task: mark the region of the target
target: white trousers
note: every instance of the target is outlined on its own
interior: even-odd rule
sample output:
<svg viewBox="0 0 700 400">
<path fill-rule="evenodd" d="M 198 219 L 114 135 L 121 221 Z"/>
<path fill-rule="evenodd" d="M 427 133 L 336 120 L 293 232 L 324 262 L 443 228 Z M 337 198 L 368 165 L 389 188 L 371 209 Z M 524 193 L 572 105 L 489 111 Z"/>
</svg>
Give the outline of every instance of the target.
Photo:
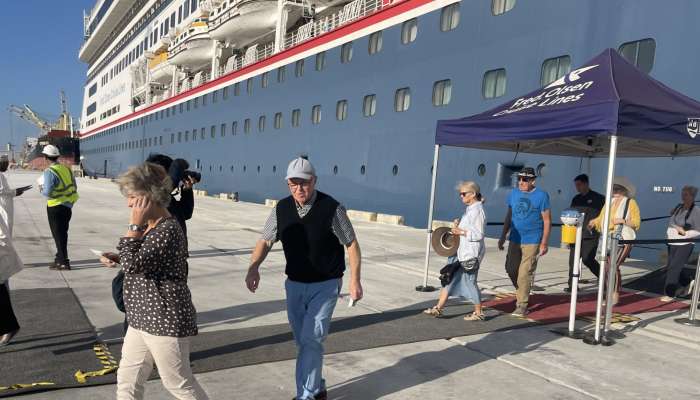
<svg viewBox="0 0 700 400">
<path fill-rule="evenodd" d="M 141 400 L 144 396 L 144 386 L 152 371 L 155 362 L 163 385 L 177 400 L 207 400 L 209 398 L 193 376 L 190 365 L 190 337 L 181 338 L 165 336 L 157 336 L 129 327 L 124 340 L 121 359 L 117 373 L 117 400 Z"/>
</svg>

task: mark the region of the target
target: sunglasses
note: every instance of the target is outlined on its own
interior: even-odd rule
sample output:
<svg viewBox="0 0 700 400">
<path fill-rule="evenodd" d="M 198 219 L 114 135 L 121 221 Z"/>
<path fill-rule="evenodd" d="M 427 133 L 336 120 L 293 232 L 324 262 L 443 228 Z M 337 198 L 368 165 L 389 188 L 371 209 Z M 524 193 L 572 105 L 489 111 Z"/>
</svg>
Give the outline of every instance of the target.
<svg viewBox="0 0 700 400">
<path fill-rule="evenodd" d="M 518 177 L 518 181 L 521 182 L 528 182 L 532 180 L 532 178 L 526 177 Z"/>
<path fill-rule="evenodd" d="M 474 192 L 461 192 L 458 194 L 462 197 L 464 197 L 468 194 L 473 193 Z"/>
</svg>

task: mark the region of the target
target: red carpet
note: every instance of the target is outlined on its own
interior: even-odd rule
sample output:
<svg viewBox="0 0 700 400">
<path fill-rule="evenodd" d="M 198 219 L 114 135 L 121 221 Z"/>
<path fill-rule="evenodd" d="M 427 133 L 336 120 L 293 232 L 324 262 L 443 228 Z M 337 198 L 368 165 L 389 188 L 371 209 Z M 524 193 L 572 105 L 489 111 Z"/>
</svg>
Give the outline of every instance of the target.
<svg viewBox="0 0 700 400">
<path fill-rule="evenodd" d="M 569 316 L 570 295 L 566 294 L 545 295 L 539 294 L 530 295 L 528 318 L 543 323 L 551 323 L 567 321 Z M 667 312 L 688 308 L 687 304 L 680 302 L 661 302 L 658 297 L 651 297 L 629 292 L 620 292 L 620 303 L 613 308 L 613 312 L 625 314 L 636 314 L 648 312 Z M 577 317 L 584 316 L 595 316 L 597 296 L 596 292 L 579 296 L 576 311 Z M 515 296 L 484 302 L 484 306 L 509 313 L 515 309 Z"/>
</svg>

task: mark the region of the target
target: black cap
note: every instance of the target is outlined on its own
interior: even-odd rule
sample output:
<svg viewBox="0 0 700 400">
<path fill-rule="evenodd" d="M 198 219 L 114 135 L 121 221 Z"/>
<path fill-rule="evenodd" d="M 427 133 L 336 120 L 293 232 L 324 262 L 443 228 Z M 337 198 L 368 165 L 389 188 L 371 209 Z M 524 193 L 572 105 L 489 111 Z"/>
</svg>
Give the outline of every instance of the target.
<svg viewBox="0 0 700 400">
<path fill-rule="evenodd" d="M 533 179 L 536 178 L 535 170 L 533 168 L 529 167 L 524 167 L 518 172 L 517 176 L 520 177 L 525 177 Z"/>
</svg>

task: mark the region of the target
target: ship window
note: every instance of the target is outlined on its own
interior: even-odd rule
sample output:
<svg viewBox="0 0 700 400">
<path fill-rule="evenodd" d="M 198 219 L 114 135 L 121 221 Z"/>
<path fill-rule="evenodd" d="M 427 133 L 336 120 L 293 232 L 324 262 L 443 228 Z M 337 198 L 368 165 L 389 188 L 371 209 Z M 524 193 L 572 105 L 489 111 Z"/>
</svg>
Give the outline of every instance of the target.
<svg viewBox="0 0 700 400">
<path fill-rule="evenodd" d="M 197 128 L 194 128 L 192 131 L 192 141 L 196 141 L 197 139 Z"/>
<path fill-rule="evenodd" d="M 363 104 L 363 115 L 366 117 L 370 117 L 375 115 L 376 111 L 376 95 L 372 94 L 373 95 L 367 95 L 364 97 Z"/>
<path fill-rule="evenodd" d="M 410 88 L 401 88 L 396 90 L 395 97 L 395 111 L 400 112 L 407 111 L 410 107 Z"/>
<path fill-rule="evenodd" d="M 229 87 L 227 86 L 223 88 L 222 92 L 222 96 L 223 100 L 226 100 L 228 98 L 229 92 Z"/>
<path fill-rule="evenodd" d="M 321 105 L 314 105 L 312 108 L 311 119 L 313 124 L 319 124 L 321 120 Z"/>
<path fill-rule="evenodd" d="M 353 50 L 352 46 L 352 42 L 348 42 L 348 43 L 343 44 L 341 48 L 341 63 L 348 63 L 352 60 Z"/>
<path fill-rule="evenodd" d="M 378 31 L 370 35 L 369 40 L 368 51 L 370 55 L 375 54 L 381 51 L 382 47 L 382 31 Z"/>
<path fill-rule="evenodd" d="M 96 111 L 96 102 L 94 102 L 88 106 L 86 110 L 86 115 L 88 116 L 92 114 Z"/>
<path fill-rule="evenodd" d="M 206 130 L 203 126 L 200 130 L 200 139 L 205 139 L 205 132 Z"/>
<path fill-rule="evenodd" d="M 303 76 L 304 70 L 304 61 L 303 59 L 301 60 L 296 61 L 295 66 L 295 76 L 298 78 Z"/>
<path fill-rule="evenodd" d="M 197 97 L 193 99 L 194 107 L 195 109 L 198 108 L 199 100 L 199 98 Z"/>
<path fill-rule="evenodd" d="M 190 111 L 191 101 L 192 100 L 188 100 L 186 103 L 186 110 L 189 111 Z"/>
<path fill-rule="evenodd" d="M 269 77 L 269 72 L 266 72 L 262 74 L 261 79 L 261 86 L 262 88 L 266 88 L 268 87 Z"/>
<path fill-rule="evenodd" d="M 225 124 L 221 124 L 220 129 L 220 136 L 223 137 L 226 135 L 226 124 L 224 123 Z"/>
<path fill-rule="evenodd" d="M 182 17 L 186 18 L 189 16 L 190 10 L 190 0 L 185 0 L 184 5 L 184 16 Z"/>
<path fill-rule="evenodd" d="M 300 109 L 295 109 L 293 110 L 292 111 L 292 126 L 295 127 L 300 127 L 301 111 Z"/>
<path fill-rule="evenodd" d="M 182 19 L 183 9 L 183 5 L 180 5 L 178 11 L 178 18 L 177 22 L 178 24 L 181 23 Z"/>
<path fill-rule="evenodd" d="M 286 67 L 284 66 L 282 66 L 278 68 L 277 73 L 277 82 L 279 83 L 283 83 L 285 80 L 286 76 Z"/>
<path fill-rule="evenodd" d="M 184 103 L 180 103 L 179 106 L 179 111 L 182 115 L 184 108 Z"/>
<path fill-rule="evenodd" d="M 214 90 L 216 91 L 212 92 L 212 103 L 216 103 L 218 100 L 218 90 Z"/>
<path fill-rule="evenodd" d="M 245 119 L 244 122 L 244 133 L 250 133 L 251 127 L 251 120 L 249 119 Z"/>
<path fill-rule="evenodd" d="M 179 144 L 182 140 L 182 132 L 178 132 L 177 140 Z"/>
<path fill-rule="evenodd" d="M 246 82 L 246 88 L 247 92 L 249 95 L 252 94 L 253 86 L 253 78 L 248 78 Z"/>
<path fill-rule="evenodd" d="M 324 69 L 325 65 L 325 57 L 326 53 L 325 52 L 321 52 L 316 55 L 316 60 L 315 67 L 316 71 L 321 71 Z"/>
<path fill-rule="evenodd" d="M 207 105 L 208 95 L 209 94 L 205 94 L 201 96 L 202 100 L 202 105 L 203 107 Z"/>
<path fill-rule="evenodd" d="M 89 89 L 89 95 L 90 97 L 94 95 L 96 92 L 97 88 L 97 84 L 93 84 Z"/>
<path fill-rule="evenodd" d="M 336 164 L 333 168 L 333 174 L 336 175 L 337 175 L 338 171 L 338 167 Z"/>
<path fill-rule="evenodd" d="M 336 119 L 340 121 L 347 119 L 348 104 L 347 100 L 341 100 L 337 102 L 336 111 Z"/>
<path fill-rule="evenodd" d="M 655 55 L 655 49 L 656 45 L 654 39 L 649 38 L 647 39 L 625 43 L 620 46 L 618 52 L 628 61 L 633 64 L 641 70 L 647 73 L 650 73 L 653 67 Z"/>
<path fill-rule="evenodd" d="M 450 103 L 451 99 L 451 80 L 448 79 L 435 82 L 433 89 L 433 97 L 432 101 L 434 106 L 444 106 Z"/>
<path fill-rule="evenodd" d="M 216 132 L 216 126 L 214 125 L 213 124 L 210 128 L 210 134 L 211 138 L 215 138 Z"/>
<path fill-rule="evenodd" d="M 264 115 L 259 117 L 258 126 L 258 131 L 260 132 L 264 132 L 265 128 L 266 118 Z"/>
<path fill-rule="evenodd" d="M 275 114 L 274 127 L 276 129 L 281 129 L 282 125 L 283 116 L 281 112 L 279 112 Z"/>
<path fill-rule="evenodd" d="M 399 169 L 398 165 L 394 165 L 392 169 L 392 175 L 394 176 L 398 175 Z"/>
<path fill-rule="evenodd" d="M 185 131 L 184 140 L 186 142 L 190 141 L 189 140 L 189 131 Z"/>
<path fill-rule="evenodd" d="M 515 6 L 516 0 L 492 0 L 492 11 L 493 15 L 499 15 L 507 12 L 511 10 Z"/>
<path fill-rule="evenodd" d="M 460 17 L 460 3 L 454 3 L 443 8 L 441 14 L 441 31 L 446 32 L 455 29 L 459 25 Z"/>
<path fill-rule="evenodd" d="M 567 55 L 556 57 L 545 60 L 542 65 L 540 86 L 548 85 L 571 71 L 571 58 Z"/>
<path fill-rule="evenodd" d="M 412 19 L 404 22 L 402 26 L 401 36 L 401 40 L 402 44 L 408 44 L 416 40 L 418 31 L 417 17 Z"/>
<path fill-rule="evenodd" d="M 506 69 L 496 69 L 494 70 L 487 71 L 484 75 L 482 86 L 482 94 L 485 99 L 494 98 L 499 97 L 504 95 L 506 90 Z"/>
<path fill-rule="evenodd" d="M 164 111 L 166 111 L 166 117 L 170 117 L 170 108 L 168 108 Z"/>
<path fill-rule="evenodd" d="M 360 171 L 361 175 L 365 175 L 366 171 L 366 169 L 365 165 L 362 165 L 360 169 Z"/>
<path fill-rule="evenodd" d="M 233 121 L 231 125 L 231 132 L 232 136 L 237 134 L 237 121 Z"/>
<path fill-rule="evenodd" d="M 234 84 L 234 96 L 239 96 L 240 94 L 240 83 L 238 82 Z"/>
</svg>

